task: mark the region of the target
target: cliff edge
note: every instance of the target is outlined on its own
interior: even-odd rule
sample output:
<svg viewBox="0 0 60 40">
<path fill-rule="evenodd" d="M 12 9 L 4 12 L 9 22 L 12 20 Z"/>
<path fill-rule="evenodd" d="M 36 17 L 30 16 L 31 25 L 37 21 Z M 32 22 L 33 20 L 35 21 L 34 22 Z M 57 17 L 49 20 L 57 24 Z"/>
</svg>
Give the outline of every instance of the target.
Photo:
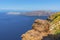
<svg viewBox="0 0 60 40">
<path fill-rule="evenodd" d="M 27 31 L 26 33 L 21 36 L 22 38 L 22 40 L 60 40 L 59 37 L 60 39 L 60 12 L 57 12 L 49 16 L 47 20 L 38 19 L 34 21 L 33 25 L 32 26 L 32 30 Z"/>
<path fill-rule="evenodd" d="M 44 36 L 48 36 L 49 32 L 49 26 L 50 26 L 48 21 L 46 20 L 37 19 L 37 21 L 36 19 L 32 26 L 32 30 L 27 31 L 26 33 L 21 36 L 22 38 L 22 40 L 42 40 Z"/>
</svg>

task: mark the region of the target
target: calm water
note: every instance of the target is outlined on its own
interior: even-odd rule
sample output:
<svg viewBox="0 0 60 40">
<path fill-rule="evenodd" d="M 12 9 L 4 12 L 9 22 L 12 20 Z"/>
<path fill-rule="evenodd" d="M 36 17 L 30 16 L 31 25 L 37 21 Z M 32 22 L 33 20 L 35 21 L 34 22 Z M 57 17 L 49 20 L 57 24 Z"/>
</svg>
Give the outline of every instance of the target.
<svg viewBox="0 0 60 40">
<path fill-rule="evenodd" d="M 9 15 L 1 14 L 0 12 L 0 40 L 21 40 L 21 37 L 20 36 L 28 30 L 30 30 L 32 27 L 32 25 L 35 19 L 39 18 L 42 19 L 46 19 L 47 17 L 42 16 L 44 17 L 40 17 L 34 16 L 36 17 L 30 16 L 32 17 L 26 16 L 14 15 Z"/>
</svg>

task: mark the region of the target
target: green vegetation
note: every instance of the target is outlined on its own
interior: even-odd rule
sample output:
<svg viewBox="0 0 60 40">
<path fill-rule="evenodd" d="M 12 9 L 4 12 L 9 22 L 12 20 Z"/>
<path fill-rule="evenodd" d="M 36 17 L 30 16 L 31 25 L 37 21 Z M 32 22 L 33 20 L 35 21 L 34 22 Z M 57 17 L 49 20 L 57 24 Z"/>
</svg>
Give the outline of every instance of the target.
<svg viewBox="0 0 60 40">
<path fill-rule="evenodd" d="M 50 23 L 54 23 L 52 24 L 57 23 L 60 21 L 60 16 L 58 16 Z"/>
<path fill-rule="evenodd" d="M 60 34 L 60 30 L 56 30 L 55 35 Z"/>
<path fill-rule="evenodd" d="M 57 12 L 48 17 L 48 19 L 52 21 L 59 16 L 60 16 L 60 12 Z"/>
<path fill-rule="evenodd" d="M 56 36 L 56 34 L 60 34 L 60 12 L 56 12 L 57 13 L 50 15 L 52 16 L 49 16 L 48 20 L 49 18 L 50 22 L 51 26 L 49 27 L 51 27 L 50 30 L 51 28 L 53 32 Z"/>
</svg>

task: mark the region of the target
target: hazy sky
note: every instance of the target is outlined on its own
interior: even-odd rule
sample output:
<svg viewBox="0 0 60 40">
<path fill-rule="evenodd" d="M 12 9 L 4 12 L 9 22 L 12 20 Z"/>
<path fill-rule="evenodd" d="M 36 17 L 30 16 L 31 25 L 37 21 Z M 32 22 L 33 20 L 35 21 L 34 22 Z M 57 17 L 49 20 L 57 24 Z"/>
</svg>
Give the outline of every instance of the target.
<svg viewBox="0 0 60 40">
<path fill-rule="evenodd" d="M 60 10 L 60 0 L 0 0 L 0 10 Z"/>
</svg>

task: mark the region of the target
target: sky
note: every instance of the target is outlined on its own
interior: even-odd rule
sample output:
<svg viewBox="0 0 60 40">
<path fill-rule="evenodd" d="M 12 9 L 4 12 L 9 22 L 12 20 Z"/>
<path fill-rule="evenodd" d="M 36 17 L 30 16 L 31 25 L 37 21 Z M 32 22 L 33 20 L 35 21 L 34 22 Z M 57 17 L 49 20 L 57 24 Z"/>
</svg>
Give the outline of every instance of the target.
<svg viewBox="0 0 60 40">
<path fill-rule="evenodd" d="M 60 0 L 0 0 L 0 10 L 60 10 Z"/>
</svg>

